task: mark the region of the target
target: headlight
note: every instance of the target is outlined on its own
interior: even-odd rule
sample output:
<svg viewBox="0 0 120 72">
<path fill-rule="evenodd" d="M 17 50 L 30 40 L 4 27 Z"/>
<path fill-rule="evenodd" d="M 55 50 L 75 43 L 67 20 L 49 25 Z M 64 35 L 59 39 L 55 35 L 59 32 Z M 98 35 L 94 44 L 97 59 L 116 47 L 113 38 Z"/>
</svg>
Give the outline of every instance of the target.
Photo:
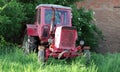
<svg viewBox="0 0 120 72">
<path fill-rule="evenodd" d="M 84 46 L 84 41 L 82 39 L 80 42 L 81 47 L 83 44 Z"/>
<path fill-rule="evenodd" d="M 53 39 L 49 38 L 48 41 L 50 43 L 54 42 L 53 41 Z"/>
</svg>

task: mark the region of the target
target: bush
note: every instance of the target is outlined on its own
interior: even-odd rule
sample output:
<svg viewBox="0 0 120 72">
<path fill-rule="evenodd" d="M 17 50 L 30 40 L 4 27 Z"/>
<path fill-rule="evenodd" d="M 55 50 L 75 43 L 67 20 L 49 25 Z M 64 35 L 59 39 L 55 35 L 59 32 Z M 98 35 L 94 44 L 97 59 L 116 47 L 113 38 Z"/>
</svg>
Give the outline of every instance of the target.
<svg viewBox="0 0 120 72">
<path fill-rule="evenodd" d="M 72 9 L 73 17 L 72 22 L 75 27 L 77 28 L 78 34 L 78 42 L 77 42 L 78 44 L 80 40 L 84 40 L 85 41 L 85 45 L 87 45 L 91 47 L 92 49 L 98 46 L 98 39 L 102 38 L 102 33 L 96 26 L 93 21 L 94 17 L 93 12 L 92 10 L 87 10 L 84 8 L 77 9 L 75 6 L 72 6 L 73 10 Z"/>
<path fill-rule="evenodd" d="M 14 0 L 13 0 L 9 2 L 4 1 L 2 0 L 2 3 L 4 3 L 4 6 L 1 7 L 0 14 L 0 32 L 3 37 L 5 37 L 5 39 L 10 41 L 14 41 L 14 39 L 17 39 L 19 37 L 22 24 L 21 24 L 24 20 L 25 19 L 25 15 L 23 11 L 23 6 L 19 3 Z"/>
<path fill-rule="evenodd" d="M 0 36 L 0 55 L 5 55 L 11 53 L 13 53 L 15 51 L 16 45 L 5 41 L 3 36 Z"/>
<path fill-rule="evenodd" d="M 24 8 L 23 7 L 24 12 L 26 15 L 25 16 L 26 18 L 25 23 L 27 24 L 31 23 L 32 25 L 34 23 L 36 14 L 35 13 L 36 10 L 35 9 L 36 5 L 32 3 L 28 3 L 26 4 L 27 3 L 23 4 Z"/>
</svg>

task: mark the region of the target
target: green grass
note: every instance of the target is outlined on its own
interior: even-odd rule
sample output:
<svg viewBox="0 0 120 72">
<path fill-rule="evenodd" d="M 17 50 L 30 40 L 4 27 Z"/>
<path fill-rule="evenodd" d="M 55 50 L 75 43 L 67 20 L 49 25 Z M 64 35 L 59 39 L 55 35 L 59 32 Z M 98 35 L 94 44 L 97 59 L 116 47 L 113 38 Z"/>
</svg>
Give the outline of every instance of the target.
<svg viewBox="0 0 120 72">
<path fill-rule="evenodd" d="M 49 59 L 45 65 L 43 65 L 37 61 L 37 55 L 35 54 L 25 55 L 20 49 L 16 49 L 16 50 L 9 51 L 9 52 L 6 50 L 0 50 L 1 53 L 0 58 L 0 72 L 120 72 L 120 54 L 108 54 L 104 55 L 92 53 L 92 57 L 91 64 L 89 66 L 85 66 L 84 58 L 83 57 L 79 57 L 72 59 L 68 61 L 69 60 L 59 60 L 52 58 Z"/>
</svg>

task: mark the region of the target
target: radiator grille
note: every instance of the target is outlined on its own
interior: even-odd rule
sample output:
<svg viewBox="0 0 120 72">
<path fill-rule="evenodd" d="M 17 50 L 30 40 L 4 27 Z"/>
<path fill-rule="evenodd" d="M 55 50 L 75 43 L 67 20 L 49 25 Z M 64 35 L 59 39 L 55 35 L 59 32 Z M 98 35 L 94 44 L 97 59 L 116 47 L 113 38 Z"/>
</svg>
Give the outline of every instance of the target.
<svg viewBox="0 0 120 72">
<path fill-rule="evenodd" d="M 64 30 L 63 29 L 62 34 L 61 38 L 62 36 L 61 41 L 61 46 L 64 47 L 69 47 L 69 48 L 74 46 L 75 42 L 75 34 L 73 33 L 76 33 L 72 31 L 74 30 Z"/>
</svg>

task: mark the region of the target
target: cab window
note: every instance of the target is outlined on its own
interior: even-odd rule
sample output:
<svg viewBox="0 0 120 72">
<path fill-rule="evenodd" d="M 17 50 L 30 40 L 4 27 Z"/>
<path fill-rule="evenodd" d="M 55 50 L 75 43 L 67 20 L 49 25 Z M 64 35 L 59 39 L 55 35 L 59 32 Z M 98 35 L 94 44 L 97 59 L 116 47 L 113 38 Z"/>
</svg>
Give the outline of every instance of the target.
<svg viewBox="0 0 120 72">
<path fill-rule="evenodd" d="M 55 22 L 53 22 L 57 25 L 68 25 L 69 23 L 69 21 L 68 12 L 64 10 L 55 10 Z M 44 21 L 45 19 L 45 24 L 50 24 L 52 19 L 52 11 L 53 13 L 52 9 L 45 9 L 45 17 Z"/>
</svg>

